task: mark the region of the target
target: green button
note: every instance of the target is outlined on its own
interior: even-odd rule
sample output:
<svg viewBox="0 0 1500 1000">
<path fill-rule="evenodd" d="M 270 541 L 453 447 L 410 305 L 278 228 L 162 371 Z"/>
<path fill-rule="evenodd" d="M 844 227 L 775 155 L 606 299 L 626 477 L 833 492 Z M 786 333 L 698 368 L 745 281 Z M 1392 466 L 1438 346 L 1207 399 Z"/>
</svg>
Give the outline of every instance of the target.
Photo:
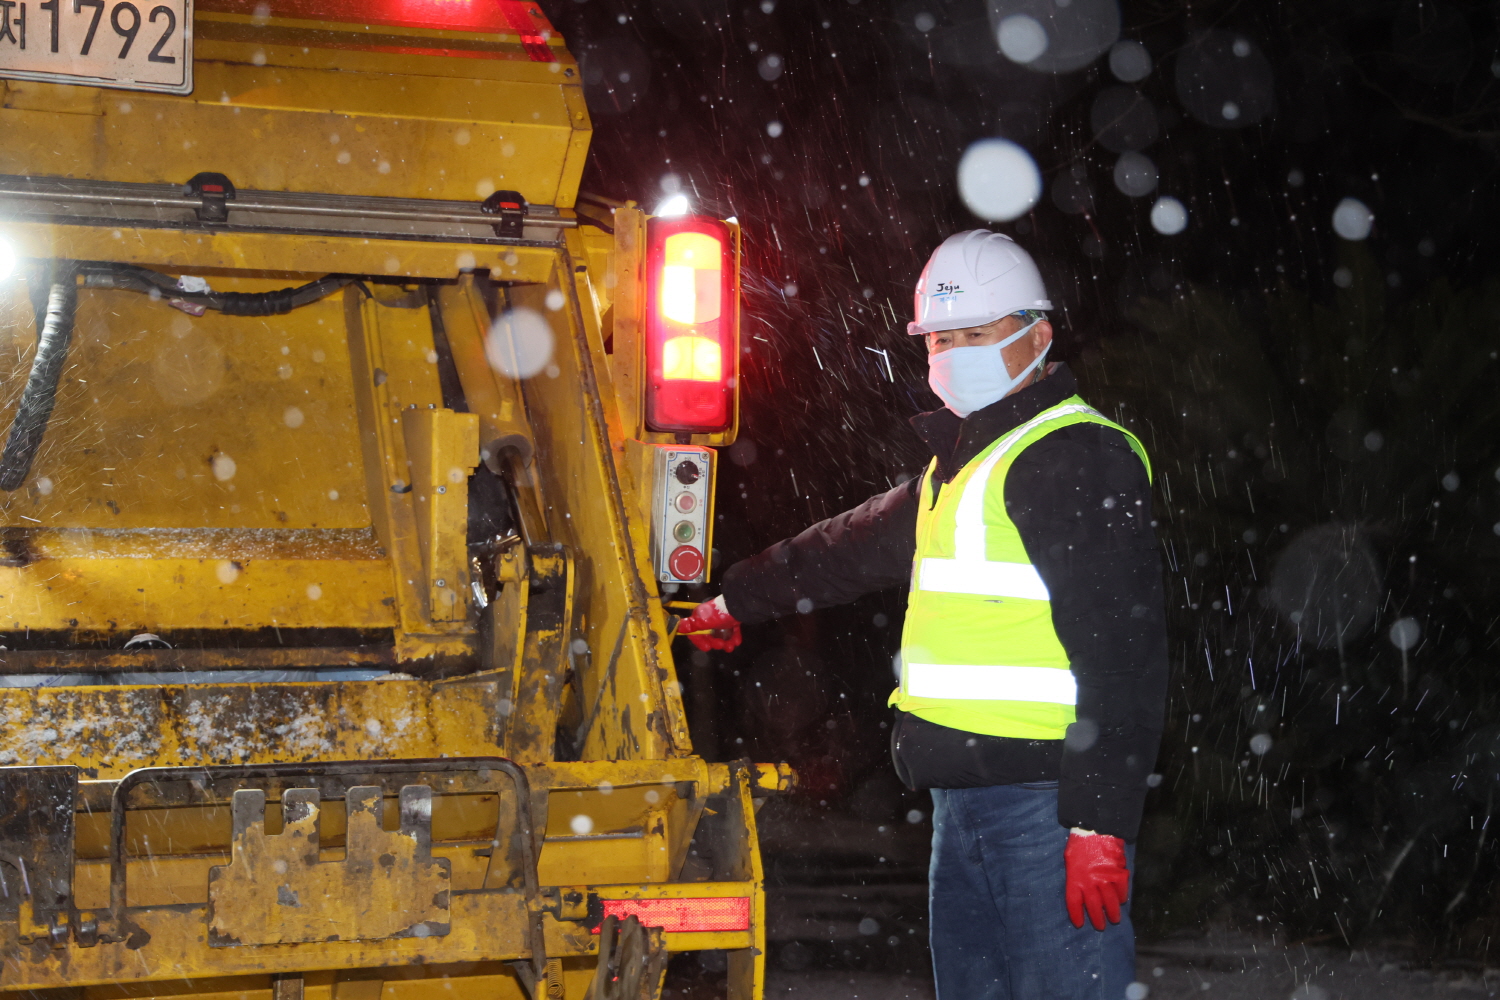
<svg viewBox="0 0 1500 1000">
<path fill-rule="evenodd" d="M 673 528 L 673 535 L 676 540 L 683 543 L 691 541 L 695 536 L 696 530 L 693 524 L 688 521 L 681 521 Z"/>
</svg>

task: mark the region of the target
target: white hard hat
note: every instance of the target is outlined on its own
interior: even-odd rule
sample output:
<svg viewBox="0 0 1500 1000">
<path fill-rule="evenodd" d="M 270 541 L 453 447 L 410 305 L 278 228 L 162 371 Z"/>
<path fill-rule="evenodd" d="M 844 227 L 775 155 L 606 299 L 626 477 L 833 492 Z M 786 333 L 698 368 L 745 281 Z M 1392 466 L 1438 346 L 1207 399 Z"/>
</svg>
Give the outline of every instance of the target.
<svg viewBox="0 0 1500 1000">
<path fill-rule="evenodd" d="M 983 230 L 971 230 L 950 236 L 932 254 L 917 283 L 915 294 L 915 321 L 908 325 L 908 333 L 913 335 L 982 326 L 1022 310 L 1052 310 L 1040 273 L 1030 255 L 1008 236 Z"/>
</svg>

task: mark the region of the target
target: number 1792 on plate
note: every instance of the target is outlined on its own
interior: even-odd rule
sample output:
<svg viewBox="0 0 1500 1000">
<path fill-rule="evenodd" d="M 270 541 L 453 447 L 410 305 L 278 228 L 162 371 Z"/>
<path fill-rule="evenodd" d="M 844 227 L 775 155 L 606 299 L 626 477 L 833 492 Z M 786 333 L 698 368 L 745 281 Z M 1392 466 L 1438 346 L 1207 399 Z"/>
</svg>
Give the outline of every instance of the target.
<svg viewBox="0 0 1500 1000">
<path fill-rule="evenodd" d="M 0 79 L 19 79 L 184 94 L 192 91 L 192 0 L 0 0 Z"/>
</svg>

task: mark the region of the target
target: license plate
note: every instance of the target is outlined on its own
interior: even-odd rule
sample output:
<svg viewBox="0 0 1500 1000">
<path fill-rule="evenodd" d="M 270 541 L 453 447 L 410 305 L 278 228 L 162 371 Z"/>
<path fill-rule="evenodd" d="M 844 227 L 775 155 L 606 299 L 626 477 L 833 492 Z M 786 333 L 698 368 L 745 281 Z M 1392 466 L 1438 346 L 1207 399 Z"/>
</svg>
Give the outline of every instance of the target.
<svg viewBox="0 0 1500 1000">
<path fill-rule="evenodd" d="M 192 0 L 0 0 L 0 78 L 20 79 L 183 94 L 192 92 Z"/>
</svg>

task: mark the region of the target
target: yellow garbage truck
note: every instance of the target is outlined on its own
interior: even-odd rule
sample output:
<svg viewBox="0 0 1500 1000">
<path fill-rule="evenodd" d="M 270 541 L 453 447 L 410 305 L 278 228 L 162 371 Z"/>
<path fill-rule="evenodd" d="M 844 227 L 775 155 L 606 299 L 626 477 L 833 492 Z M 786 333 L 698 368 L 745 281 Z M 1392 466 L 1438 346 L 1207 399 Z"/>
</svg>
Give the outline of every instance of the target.
<svg viewBox="0 0 1500 1000">
<path fill-rule="evenodd" d="M 673 594 L 708 574 L 718 449 L 734 440 L 738 417 L 739 230 L 735 221 L 577 201 L 591 130 L 577 63 L 535 5 L 505 0 L 0 0 L 0 716 L 0 996 L 405 1000 L 468 997 L 567 1000 L 659 996 L 669 953 L 711 949 L 727 955 L 729 997 L 762 995 L 765 912 L 754 807 L 794 779 L 783 765 L 707 762 L 693 752 L 671 653 Z"/>
</svg>

